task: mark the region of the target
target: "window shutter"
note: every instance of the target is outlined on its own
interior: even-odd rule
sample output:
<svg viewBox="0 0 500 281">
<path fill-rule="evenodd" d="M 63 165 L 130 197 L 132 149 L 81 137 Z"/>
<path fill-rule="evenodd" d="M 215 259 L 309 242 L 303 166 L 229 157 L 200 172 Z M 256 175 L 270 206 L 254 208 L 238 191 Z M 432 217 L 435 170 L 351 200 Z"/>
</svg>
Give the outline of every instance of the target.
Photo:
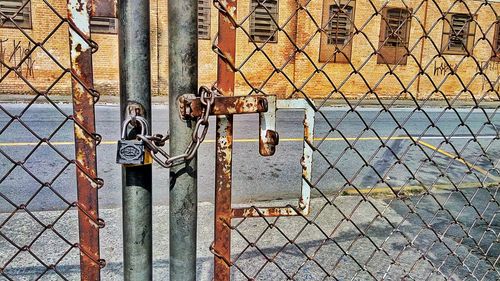
<svg viewBox="0 0 500 281">
<path fill-rule="evenodd" d="M 352 34 L 355 8 L 354 10 L 355 2 L 352 0 L 338 3 L 333 0 L 324 0 L 323 5 L 322 30 L 320 42 L 320 50 L 319 61 L 322 62 L 348 63 L 350 59 L 352 51 Z"/>
<path fill-rule="evenodd" d="M 407 62 L 407 49 L 409 40 L 410 28 L 410 11 L 400 8 L 384 8 L 381 14 L 382 16 L 379 37 L 379 53 L 377 59 L 377 63 L 382 64 L 396 64 L 405 65 Z"/>
<path fill-rule="evenodd" d="M 500 42 L 500 23 L 497 23 L 496 26 L 496 35 L 495 33 L 496 39 L 494 44 L 495 48 L 495 52 L 497 53 L 499 52 Z"/>
<path fill-rule="evenodd" d="M 387 15 L 386 19 L 387 19 L 385 32 L 386 32 L 384 40 L 387 40 L 386 45 L 399 47 L 400 46 L 406 46 L 407 28 L 407 22 L 406 20 L 408 16 L 407 11 L 400 9 L 387 9 Z"/>
<path fill-rule="evenodd" d="M 467 46 L 467 39 L 469 31 L 469 21 L 470 17 L 466 15 L 460 14 L 456 14 L 452 16 L 451 27 L 452 31 L 450 37 L 448 48 L 454 50 L 464 50 Z"/>
<path fill-rule="evenodd" d="M 32 3 L 27 3 L 21 11 L 18 10 L 29 0 L 0 0 L 0 10 L 9 17 L 13 16 L 13 20 L 17 23 L 16 24 L 23 28 L 31 28 L 31 13 L 30 4 Z M 0 22 L 0 26 L 5 27 L 14 27 L 15 25 L 8 19 L 2 17 Z"/>
<path fill-rule="evenodd" d="M 467 35 L 466 43 L 467 49 L 472 56 L 475 42 L 475 38 L 476 22 L 473 20 L 472 19 L 469 23 L 469 27 Z"/>
<path fill-rule="evenodd" d="M 278 20 L 278 0 L 268 0 L 263 3 L 259 4 L 259 0 L 252 0 L 251 5 L 251 11 L 253 11 L 250 21 L 250 35 L 253 40 L 257 42 L 277 42 L 277 34 L 273 32 L 276 32 L 277 27 L 273 20 Z"/>
<path fill-rule="evenodd" d="M 350 6 L 340 7 L 337 5 L 330 5 L 329 10 L 329 20 L 326 31 L 327 37 L 327 44 L 336 45 L 344 45 L 348 41 L 351 31 L 351 23 L 349 18 L 352 13 L 352 7 Z"/>
<path fill-rule="evenodd" d="M 379 43 L 382 44 L 385 40 L 385 31 L 387 28 L 387 21 L 386 23 L 387 15 L 387 9 L 383 9 L 382 13 L 381 14 L 381 23 L 379 37 Z"/>
<path fill-rule="evenodd" d="M 443 20 L 443 28 L 441 48 L 442 52 L 444 52 L 448 49 L 448 45 L 449 43 L 451 30 L 452 14 L 447 14 L 445 18 L 445 20 Z"/>
<path fill-rule="evenodd" d="M 210 30 L 211 18 L 210 14 L 211 11 L 210 0 L 198 0 L 198 38 L 201 39 L 210 39 Z"/>
<path fill-rule="evenodd" d="M 445 17 L 448 21 L 444 21 L 443 30 L 442 50 L 444 54 L 457 54 L 455 55 L 467 54 L 467 52 L 472 53 L 474 44 L 476 24 L 468 14 L 453 14 L 449 14 Z"/>
</svg>

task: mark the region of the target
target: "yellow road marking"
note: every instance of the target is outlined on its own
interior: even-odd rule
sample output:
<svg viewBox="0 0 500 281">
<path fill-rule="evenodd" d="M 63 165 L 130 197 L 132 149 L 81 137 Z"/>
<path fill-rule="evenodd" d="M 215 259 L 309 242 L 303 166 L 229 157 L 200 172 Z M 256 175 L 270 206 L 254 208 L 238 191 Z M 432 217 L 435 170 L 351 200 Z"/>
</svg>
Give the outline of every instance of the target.
<svg viewBox="0 0 500 281">
<path fill-rule="evenodd" d="M 487 171 L 478 166 L 468 162 L 460 158 L 459 158 L 455 155 L 430 144 L 426 142 L 421 140 L 417 140 L 417 142 L 439 153 L 465 165 L 496 181 L 500 181 L 500 178 L 496 176 L 492 175 Z"/>
<path fill-rule="evenodd" d="M 366 195 L 378 195 L 395 196 L 393 191 L 398 192 L 402 190 L 404 194 L 400 194 L 401 196 L 424 192 L 426 188 L 429 190 L 453 190 L 456 188 L 450 184 L 437 184 L 430 186 L 421 186 L 417 185 L 407 186 L 402 186 L 392 187 L 392 191 L 390 187 L 377 187 L 369 188 L 365 187 L 356 189 L 351 187 L 345 189 L 341 191 L 341 195 L 352 196 L 356 196 L 361 194 Z M 461 189 L 478 188 L 482 187 L 480 183 L 467 182 L 461 184 L 457 187 Z M 485 188 L 497 188 L 500 182 L 494 182 L 492 183 L 483 184 Z"/>
<path fill-rule="evenodd" d="M 314 138 L 314 141 L 345 141 L 343 140 L 352 141 L 358 140 L 361 141 L 376 141 L 383 140 L 381 141 L 392 140 L 407 140 L 418 139 L 406 136 L 394 136 L 392 137 L 364 137 L 358 138 L 354 137 L 340 138 L 342 137 L 320 138 Z M 0 147 L 15 146 L 33 146 L 38 145 L 38 142 L 0 142 Z M 239 143 L 258 143 L 260 140 L 253 138 L 244 138 L 242 139 L 235 139 L 234 142 Z M 305 140 L 302 138 L 280 138 L 279 142 L 301 142 Z M 74 145 L 74 142 L 67 141 L 63 142 L 54 141 L 49 143 L 55 146 L 62 145 Z M 113 145 L 117 143 L 117 141 L 102 141 L 101 144 L 108 145 Z M 442 137 L 424 137 L 419 138 L 422 139 L 442 139 Z M 208 139 L 203 142 L 206 143 L 215 143 L 215 139 Z M 479 136 L 476 138 L 494 138 L 494 136 Z M 470 139 L 467 137 L 452 137 L 452 139 L 457 139 L 461 138 L 466 139 Z"/>
<path fill-rule="evenodd" d="M 474 165 L 462 159 L 456 158 L 456 155 L 450 153 L 422 140 L 415 140 L 419 143 L 439 153 L 465 165 L 496 181 L 500 181 L 500 177 L 492 175 L 487 171 L 476 165 Z M 396 136 L 394 137 L 381 137 L 380 139 L 376 137 L 346 138 L 346 140 L 351 141 L 357 140 L 361 141 L 388 140 L 408 140 L 413 139 L 407 136 Z M 0 143 L 0 147 L 34 146 L 40 144 L 36 142 L 11 142 L 9 143 Z M 247 139 L 235 139 L 234 142 L 239 143 L 256 143 L 260 140 L 256 139 Z M 279 142 L 301 142 L 305 140 L 302 138 L 282 138 Z M 343 141 L 345 138 L 340 138 L 314 138 L 315 141 Z M 50 142 L 53 146 L 66 145 L 74 145 L 74 142 L 67 141 L 63 142 Z M 117 143 L 117 141 L 102 141 L 101 144 L 106 145 L 113 145 Z M 203 142 L 208 143 L 213 143 L 216 141 L 212 139 L 208 139 Z M 47 145 L 46 143 L 42 143 L 42 145 Z"/>
<path fill-rule="evenodd" d="M 458 159 L 455 155 L 444 150 L 436 147 L 431 144 L 421 140 L 417 140 L 414 138 L 420 144 L 454 160 L 468 166 L 484 175 L 496 181 L 495 182 L 486 184 L 485 188 L 497 187 L 500 182 L 500 177 L 492 175 L 489 172 L 462 159 Z M 354 188 L 347 188 L 342 191 L 342 195 L 360 195 L 358 193 L 374 195 L 394 195 L 393 191 L 388 187 L 379 187 L 365 188 L 359 188 L 359 192 Z M 354 138 L 350 137 L 345 140 L 352 141 L 357 140 L 361 141 L 392 140 L 411 140 L 411 137 L 403 136 L 397 136 L 393 137 L 370 137 Z M 392 189 L 397 192 L 401 190 L 409 194 L 422 192 L 425 190 L 423 186 L 417 186 L 403 186 L 393 187 Z M 36 142 L 14 142 L 9 143 L 0 143 L 0 147 L 34 146 L 40 144 Z M 443 190 L 447 189 L 454 188 L 452 184 L 439 184 L 426 188 L 435 189 L 439 189 Z M 469 188 L 479 188 L 479 183 L 463 183 L 458 186 L 462 189 Z M 235 139 L 234 142 L 239 143 L 258 143 L 259 139 Z M 304 138 L 282 138 L 279 142 L 303 142 Z M 315 141 L 343 141 L 345 138 L 314 138 Z M 66 145 L 74 145 L 74 142 L 68 141 L 63 142 L 50 142 L 53 146 Z M 117 143 L 117 141 L 102 141 L 101 144 L 106 145 L 113 145 Z M 215 143 L 214 139 L 210 139 L 203 141 L 206 143 Z M 41 145 L 47 145 L 45 142 Z"/>
<path fill-rule="evenodd" d="M 4 142 L 0 143 L 0 147 L 17 146 L 33 146 L 38 145 L 38 142 Z M 234 142 L 239 143 L 257 143 L 260 141 L 257 139 L 248 139 L 245 138 L 241 139 L 235 139 Z M 359 140 L 362 141 L 369 141 L 380 140 L 376 137 L 365 137 L 363 138 L 345 138 L 349 141 Z M 279 142 L 301 142 L 305 140 L 302 138 L 280 138 Z M 381 140 L 410 140 L 410 137 L 381 137 Z M 314 141 L 343 141 L 343 138 L 315 138 Z M 74 142 L 64 141 L 66 142 L 59 142 L 55 141 L 50 143 L 55 146 L 64 145 L 74 145 Z M 117 141 L 102 141 L 101 144 L 106 145 L 112 145 L 117 143 Z M 206 143 L 215 143 L 215 139 L 208 139 L 203 142 Z M 45 143 L 42 145 L 46 145 Z"/>
</svg>

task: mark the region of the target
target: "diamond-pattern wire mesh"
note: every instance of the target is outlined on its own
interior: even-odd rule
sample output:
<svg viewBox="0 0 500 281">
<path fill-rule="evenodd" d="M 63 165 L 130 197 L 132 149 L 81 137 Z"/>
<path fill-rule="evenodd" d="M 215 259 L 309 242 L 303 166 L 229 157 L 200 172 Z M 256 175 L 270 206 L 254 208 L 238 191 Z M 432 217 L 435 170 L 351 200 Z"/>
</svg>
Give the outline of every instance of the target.
<svg viewBox="0 0 500 281">
<path fill-rule="evenodd" d="M 83 78 L 85 74 L 71 71 L 76 66 L 70 64 L 70 50 L 69 29 L 77 32 L 82 40 L 81 49 L 87 44 L 94 46 L 92 41 L 73 23 L 67 20 L 69 1 L 26 1 L 12 14 L 12 10 L 0 10 L 1 41 L 0 56 L 0 87 L 2 95 L 23 92 L 29 97 L 29 102 L 25 103 L 0 105 L 0 207 L 0 280 L 77 280 L 81 274 L 94 279 L 104 262 L 88 243 L 89 239 L 83 242 L 79 227 L 79 221 L 92 221 L 98 228 L 82 230 L 93 236 L 103 224 L 92 205 L 82 205 L 77 196 L 77 184 L 80 189 L 88 188 L 77 183 L 90 182 L 95 190 L 103 184 L 95 175 L 95 166 L 87 166 L 81 163 L 95 161 L 95 150 L 90 149 L 84 155 L 85 161 L 75 160 L 74 131 L 80 132 L 76 141 L 86 145 L 88 140 L 94 145 L 99 142 L 100 136 L 88 129 L 93 127 L 93 117 L 77 115 L 92 108 L 99 95 Z M 86 103 L 78 107 L 54 102 L 52 98 L 55 94 L 72 95 L 72 79 L 75 87 L 85 87 L 91 105 L 86 109 Z M 44 27 L 21 28 L 18 15 L 26 9 L 32 9 L 31 17 L 44 18 Z M 80 258 L 84 267 L 90 271 L 80 270 Z M 80 60 L 81 66 L 90 61 Z M 86 7 L 86 1 L 82 1 L 82 7 Z M 98 244 L 98 240 L 89 242 Z M 77 174 L 82 178 L 78 181 Z"/>
<path fill-rule="evenodd" d="M 236 19 L 223 1 L 214 0 L 214 4 L 236 30 L 236 58 L 234 63 L 218 46 L 229 43 L 216 38 L 213 47 L 218 56 L 236 73 L 235 95 L 260 94 L 307 100 L 316 112 L 313 168 L 311 214 L 305 216 L 232 219 L 227 225 L 231 228 L 231 260 L 226 260 L 218 252 L 213 254 L 230 265 L 233 280 L 368 280 L 372 279 L 447 280 L 496 280 L 500 279 L 499 210 L 499 119 L 498 32 L 500 4 L 491 1 L 376 1 L 280 0 L 277 15 L 265 1 L 237 1 Z M 353 6 L 355 17 L 349 19 L 350 33 L 347 43 L 330 47 L 329 59 L 320 63 L 323 36 L 334 33 L 328 29 L 337 16 L 323 17 L 328 5 Z M 276 26 L 266 42 L 253 42 L 250 28 L 253 12 L 269 14 L 268 26 Z M 406 11 L 409 16 L 395 21 L 386 16 L 392 7 Z M 470 19 L 460 26 L 454 14 Z M 339 55 L 348 61 L 344 65 L 335 62 Z M 385 47 L 396 40 L 400 49 Z M 385 26 L 388 36 L 378 36 Z M 402 37 L 406 27 L 409 31 L 409 38 Z M 297 202 L 287 200 L 292 208 Z"/>
</svg>

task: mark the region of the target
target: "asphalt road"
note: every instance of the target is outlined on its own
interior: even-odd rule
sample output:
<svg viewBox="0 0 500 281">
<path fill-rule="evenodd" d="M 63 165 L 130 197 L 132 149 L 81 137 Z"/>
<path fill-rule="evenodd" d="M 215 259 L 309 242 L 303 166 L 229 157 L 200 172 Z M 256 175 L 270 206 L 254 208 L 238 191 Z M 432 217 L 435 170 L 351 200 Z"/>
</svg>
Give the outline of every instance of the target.
<svg viewBox="0 0 500 281">
<path fill-rule="evenodd" d="M 490 184 L 500 181 L 497 169 L 500 156 L 500 142 L 497 136 L 498 130 L 488 123 L 500 125 L 499 116 L 494 109 L 484 111 L 465 109 L 443 111 L 439 108 L 427 108 L 425 112 L 404 108 L 391 109 L 389 113 L 376 108 L 365 108 L 351 111 L 347 108 L 333 108 L 324 108 L 316 115 L 315 136 L 317 149 L 314 153 L 312 182 L 317 189 L 312 191 L 314 196 L 338 192 L 355 192 L 355 188 L 363 189 L 377 187 L 376 192 L 388 192 L 387 184 L 380 181 L 381 177 L 394 188 L 404 186 L 409 189 L 422 185 L 445 189 L 457 185 L 461 188 L 477 187 L 481 181 Z M 27 104 L 3 104 L 0 113 L 0 190 L 0 212 L 11 212 L 14 208 L 5 198 L 16 204 L 27 204 L 31 210 L 51 210 L 63 208 L 76 199 L 74 168 L 64 157 L 72 160 L 74 153 L 72 123 L 50 104 L 34 104 L 22 114 Z M 233 202 L 242 204 L 258 201 L 298 198 L 300 193 L 303 126 L 302 128 L 303 111 L 278 111 L 278 129 L 281 140 L 274 157 L 261 157 L 258 153 L 258 115 L 239 116 L 235 118 L 235 142 L 233 163 L 234 179 Z M 121 168 L 115 163 L 116 141 L 119 137 L 119 108 L 114 105 L 96 106 L 97 132 L 103 136 L 103 142 L 98 148 L 98 175 L 106 182 L 99 195 L 101 209 L 121 205 Z M 214 201 L 214 127 L 212 126 L 206 141 L 201 147 L 199 153 L 199 202 Z M 168 204 L 168 171 L 155 164 L 153 183 L 155 205 Z M 166 106 L 153 106 L 153 132 L 165 133 L 168 125 L 168 114 Z M 49 138 L 55 149 L 45 145 L 38 146 L 39 137 Z M 72 107 L 66 104 L 58 104 L 59 110 L 71 115 Z M 5 111 L 13 115 L 23 114 L 20 120 L 12 121 Z M 24 161 L 25 169 L 12 163 L 6 155 L 14 161 Z M 53 190 L 42 188 L 41 182 L 50 182 Z M 407 135 L 418 137 L 424 135 L 416 144 Z M 464 160 L 452 159 L 459 153 Z M 448 143 L 444 142 L 443 136 L 451 137 Z M 474 142 L 471 133 L 479 136 Z"/>
</svg>

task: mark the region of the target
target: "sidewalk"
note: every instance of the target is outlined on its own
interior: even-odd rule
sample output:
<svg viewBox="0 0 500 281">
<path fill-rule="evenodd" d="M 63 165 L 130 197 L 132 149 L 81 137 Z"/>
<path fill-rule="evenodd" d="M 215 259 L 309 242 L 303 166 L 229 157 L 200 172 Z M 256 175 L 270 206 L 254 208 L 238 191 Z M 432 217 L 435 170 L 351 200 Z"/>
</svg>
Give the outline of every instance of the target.
<svg viewBox="0 0 500 281">
<path fill-rule="evenodd" d="M 103 280 L 123 280 L 122 227 L 122 208 L 100 209 L 100 217 L 105 220 L 106 226 L 100 231 L 101 257 L 106 260 L 106 265 L 103 269 L 101 275 Z M 154 206 L 153 224 L 154 280 L 167 280 L 169 274 L 168 251 L 169 247 L 168 240 L 168 206 Z M 208 249 L 213 237 L 212 225 L 213 221 L 213 205 L 209 203 L 199 203 L 198 259 L 198 280 L 211 280 L 213 259 Z M 26 213 L 17 213 L 2 229 L 2 233 L 21 247 L 30 244 L 43 229 Z M 71 247 L 51 231 L 47 229 L 30 248 L 35 255 L 47 264 L 55 263 Z M 15 280 L 34 280 L 45 271 L 44 267 L 28 253 L 20 252 L 14 260 L 5 268 L 5 273 Z M 77 213 L 74 209 L 64 215 L 54 226 L 55 230 L 72 243 L 78 242 L 78 232 Z M 72 249 L 66 257 L 58 264 L 57 269 L 69 280 L 79 280 L 79 255 L 77 250 Z M 2 265 L 16 253 L 17 249 L 0 236 L 0 264 Z M 46 211 L 33 213 L 43 223 L 49 224 L 63 212 L 61 211 Z M 49 271 L 41 279 L 46 280 L 60 280 L 59 276 L 53 271 Z M 4 221 L 9 214 L 3 213 L 0 217 L 0 222 Z"/>
<path fill-rule="evenodd" d="M 232 280 L 248 280 L 235 268 L 238 267 L 251 277 L 257 274 L 258 280 L 286 280 L 282 270 L 297 280 L 323 280 L 326 271 L 340 280 L 349 279 L 354 276 L 356 280 L 367 280 L 373 275 L 378 279 L 384 276 L 392 281 L 404 277 L 419 279 L 423 276 L 448 276 L 457 281 L 470 274 L 465 268 L 474 268 L 474 276 L 483 276 L 487 279 L 494 273 L 489 265 L 500 253 L 498 247 L 488 250 L 491 261 L 485 260 L 471 239 L 478 241 L 483 245 L 494 245 L 496 237 L 487 229 L 498 229 L 497 222 L 489 225 L 477 220 L 474 209 L 464 209 L 465 201 L 459 196 L 453 196 L 453 204 L 445 205 L 449 213 L 440 211 L 434 200 L 446 200 L 452 193 L 436 191 L 433 198 L 424 195 L 409 198 L 405 201 L 386 198 L 371 198 L 367 201 L 359 196 L 338 196 L 331 205 L 323 198 L 313 199 L 311 203 L 313 211 L 308 217 L 254 218 L 232 221 L 236 228 L 232 233 L 232 258 L 237 260 L 232 270 Z M 100 210 L 100 217 L 106 221 L 106 227 L 101 230 L 101 256 L 108 262 L 102 273 L 103 280 L 122 280 L 122 229 L 121 208 Z M 198 280 L 211 280 L 213 273 L 213 257 L 209 250 L 213 237 L 213 203 L 200 203 L 198 213 Z M 153 228 L 154 280 L 165 280 L 169 274 L 168 247 L 168 206 L 154 206 Z M 37 225 L 27 214 L 16 214 L 1 231 L 20 246 L 28 245 L 40 231 L 33 228 Z M 49 264 L 60 257 L 70 247 L 48 230 L 46 235 L 42 235 L 29 249 Z M 21 252 L 4 271 L 13 279 L 33 279 L 45 270 L 29 253 Z M 76 211 L 66 213 L 53 227 L 74 244 L 78 239 Z M 79 259 L 77 251 L 73 250 L 56 268 L 70 280 L 79 280 Z M 490 198 L 486 189 L 464 191 L 468 197 L 474 193 L 476 209 Z M 15 254 L 16 250 L 0 237 L 0 264 Z M 62 211 L 34 213 L 42 222 L 51 223 Z M 484 215 L 486 221 L 494 221 L 495 214 L 486 206 Z M 450 213 L 468 230 L 466 239 L 463 232 L 450 217 Z M 49 271 L 42 280 L 60 280 L 53 271 Z M 276 201 L 257 204 L 277 206 L 292 202 Z M 0 214 L 0 221 L 4 221 L 8 214 Z M 408 204 L 416 213 L 409 213 Z M 434 233 L 446 233 L 438 238 Z M 465 257 L 462 261 L 454 257 Z"/>
</svg>

